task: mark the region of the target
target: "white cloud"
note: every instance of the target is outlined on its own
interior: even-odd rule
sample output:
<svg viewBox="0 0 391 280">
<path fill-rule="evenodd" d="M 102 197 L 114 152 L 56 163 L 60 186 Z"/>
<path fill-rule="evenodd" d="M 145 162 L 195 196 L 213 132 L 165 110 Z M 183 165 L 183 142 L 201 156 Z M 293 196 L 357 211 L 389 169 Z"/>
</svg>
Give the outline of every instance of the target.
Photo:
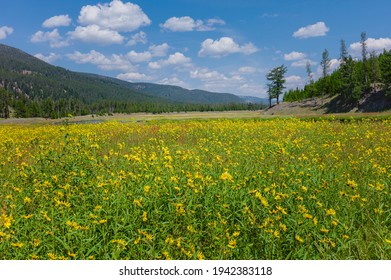
<svg viewBox="0 0 391 280">
<path fill-rule="evenodd" d="M 13 29 L 13 28 L 7 26 L 4 26 L 0 27 L 0 40 L 5 39 L 8 35 L 12 34 L 14 30 Z"/>
<path fill-rule="evenodd" d="M 332 72 L 339 68 L 340 64 L 340 60 L 336 59 L 331 59 L 330 62 L 330 71 Z"/>
<path fill-rule="evenodd" d="M 207 39 L 201 43 L 201 49 L 199 52 L 200 57 L 208 56 L 217 57 L 225 56 L 234 53 L 242 53 L 248 55 L 256 52 L 259 50 L 251 43 L 246 44 L 241 46 L 235 42 L 232 38 L 228 37 L 223 37 L 218 40 Z"/>
<path fill-rule="evenodd" d="M 35 57 L 48 63 L 52 63 L 61 57 L 59 56 L 61 55 L 58 55 L 54 53 L 50 53 L 50 54 L 46 56 L 40 53 L 39 53 L 35 55 Z"/>
<path fill-rule="evenodd" d="M 299 88 L 303 86 L 304 86 L 305 81 L 302 78 L 302 77 L 296 75 L 292 75 L 285 78 L 286 83 L 286 87 L 289 91 L 289 89 L 293 89 L 299 87 Z"/>
<path fill-rule="evenodd" d="M 378 53 L 382 52 L 385 48 L 385 50 L 390 50 L 391 48 L 391 38 L 382 38 L 376 39 L 372 38 L 368 38 L 366 41 L 367 49 L 369 52 L 374 51 Z M 349 49 L 352 53 L 352 54 L 356 56 L 361 54 L 361 44 L 360 42 L 356 42 L 351 44 Z"/>
<path fill-rule="evenodd" d="M 94 50 L 92 50 L 88 53 L 83 53 L 76 51 L 72 54 L 68 54 L 67 57 L 71 60 L 79 64 L 87 64 L 87 63 L 95 65 L 99 68 L 103 70 L 108 70 L 135 71 L 136 66 L 132 65 L 130 61 L 126 59 L 123 55 L 112 54 L 110 58 L 101 53 Z"/>
<path fill-rule="evenodd" d="M 254 67 L 244 66 L 246 67 L 240 67 L 239 70 L 240 73 L 249 74 L 255 73 L 258 70 Z"/>
<path fill-rule="evenodd" d="M 266 91 L 262 85 L 247 78 L 241 75 L 240 76 L 240 72 L 245 73 L 256 71 L 258 69 L 251 67 L 242 67 L 242 71 L 230 73 L 229 75 L 216 70 L 212 70 L 208 68 L 195 68 L 189 72 L 190 78 L 194 80 L 198 80 L 202 82 L 202 84 L 199 88 L 211 91 L 222 92 L 230 92 L 235 94 L 244 95 L 253 95 L 255 96 L 264 95 Z"/>
<path fill-rule="evenodd" d="M 167 19 L 165 23 L 159 25 L 164 29 L 169 30 L 175 32 L 197 31 L 206 31 L 215 30 L 214 25 L 224 25 L 225 23 L 223 20 L 219 19 L 208 19 L 205 24 L 204 21 L 200 20 L 195 20 L 192 18 L 188 16 L 185 16 L 181 17 L 172 17 L 168 19 Z"/>
<path fill-rule="evenodd" d="M 220 25 L 224 25 L 226 24 L 225 21 L 217 18 L 213 18 L 215 19 L 208 19 L 206 24 L 207 26 Z"/>
<path fill-rule="evenodd" d="M 127 81 L 131 82 L 140 81 L 144 81 L 149 80 L 152 78 L 142 73 L 134 72 L 130 72 L 128 73 L 123 73 L 116 76 L 116 78 Z"/>
<path fill-rule="evenodd" d="M 317 62 L 311 61 L 313 60 L 306 59 L 302 59 L 297 61 L 296 61 L 291 64 L 292 67 L 306 67 L 307 63 L 308 63 L 312 66 L 317 65 Z"/>
<path fill-rule="evenodd" d="M 137 33 L 133 35 L 132 34 L 131 40 L 128 41 L 127 45 L 130 46 L 136 45 L 138 43 L 146 44 L 148 40 L 147 39 L 147 34 L 145 32 L 141 31 Z"/>
<path fill-rule="evenodd" d="M 179 86 L 185 88 L 189 88 L 189 85 L 185 82 L 179 79 L 179 78 L 175 76 L 170 78 L 165 78 L 157 82 L 158 84 L 171 85 Z"/>
<path fill-rule="evenodd" d="M 31 39 L 30 41 L 34 43 L 49 42 L 50 47 L 55 48 L 65 47 L 69 45 L 69 42 L 62 37 L 59 33 L 57 29 L 55 29 L 47 32 L 39 31 L 32 35 Z"/>
<path fill-rule="evenodd" d="M 127 55 L 128 59 L 132 62 L 137 63 L 143 62 L 150 61 L 152 57 L 152 55 L 151 53 L 146 51 L 146 52 L 139 53 L 132 50 Z"/>
<path fill-rule="evenodd" d="M 261 97 L 265 97 L 267 96 L 267 92 L 264 87 L 264 86 L 258 84 L 252 83 L 245 83 L 239 87 L 241 93 L 249 95 Z"/>
<path fill-rule="evenodd" d="M 165 23 L 160 25 L 163 28 L 172 31 L 177 32 L 192 31 L 203 24 L 204 23 L 200 20 L 195 21 L 195 20 L 188 16 L 183 16 L 185 17 L 172 17 L 168 19 Z"/>
<path fill-rule="evenodd" d="M 149 67 L 152 69 L 159 69 L 163 67 L 168 66 L 184 65 L 184 66 L 188 65 L 191 61 L 191 59 L 183 54 L 179 52 L 174 53 L 176 54 L 172 54 L 165 60 L 161 60 L 149 63 Z"/>
<path fill-rule="evenodd" d="M 78 20 L 81 25 L 95 25 L 99 26 L 103 29 L 109 29 L 117 31 L 128 32 L 136 30 L 143 26 L 151 25 L 151 21 L 138 5 L 128 2 L 124 3 L 118 0 L 115 0 L 110 3 L 98 4 L 94 6 L 88 5 L 82 7 Z"/>
<path fill-rule="evenodd" d="M 72 39 L 79 40 L 84 42 L 102 44 L 102 45 L 119 44 L 123 42 L 125 38 L 120 34 L 116 31 L 111 30 L 107 29 L 103 29 L 97 25 L 90 25 L 85 27 L 79 26 L 73 31 L 68 33 Z"/>
<path fill-rule="evenodd" d="M 294 51 L 288 54 L 284 54 L 284 60 L 289 61 L 291 61 L 303 59 L 306 57 L 306 54 L 299 52 Z"/>
<path fill-rule="evenodd" d="M 336 70 L 340 67 L 340 60 L 338 59 L 331 59 L 329 65 L 329 69 L 328 74 L 329 74 Z M 315 78 L 321 77 L 323 75 L 323 71 L 322 66 L 319 65 L 317 69 L 316 76 Z"/>
<path fill-rule="evenodd" d="M 301 39 L 314 37 L 325 36 L 329 29 L 324 22 L 318 22 L 314 24 L 306 26 L 307 27 L 302 27 L 293 33 L 293 37 Z"/>
<path fill-rule="evenodd" d="M 167 58 L 166 63 L 170 65 L 185 64 L 190 62 L 192 60 L 181 53 L 180 52 L 176 52 L 175 54 L 170 55 L 168 59 Z"/>
<path fill-rule="evenodd" d="M 46 28 L 53 28 L 63 26 L 69 26 L 72 20 L 71 19 L 69 16 L 70 15 L 60 15 L 58 16 L 54 16 L 48 19 L 43 22 L 42 26 Z"/>
<path fill-rule="evenodd" d="M 169 49 L 169 45 L 166 43 L 164 43 L 160 45 L 153 45 L 149 47 L 149 51 L 151 52 L 154 57 L 162 57 L 166 56 Z"/>
<path fill-rule="evenodd" d="M 207 68 L 200 68 L 202 69 L 197 69 L 190 71 L 190 77 L 193 79 L 198 79 L 206 81 L 217 80 L 228 80 L 228 78 L 223 74 L 217 71 L 212 71 Z"/>
</svg>

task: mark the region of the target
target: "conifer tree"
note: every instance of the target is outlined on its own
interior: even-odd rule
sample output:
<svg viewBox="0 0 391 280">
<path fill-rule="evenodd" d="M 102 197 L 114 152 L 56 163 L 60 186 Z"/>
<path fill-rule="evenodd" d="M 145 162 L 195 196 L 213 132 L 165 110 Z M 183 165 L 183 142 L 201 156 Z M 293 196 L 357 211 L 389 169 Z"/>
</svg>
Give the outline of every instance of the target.
<svg viewBox="0 0 391 280">
<path fill-rule="evenodd" d="M 287 71 L 287 67 L 283 65 L 280 66 L 275 68 L 270 71 L 266 76 L 267 80 L 271 81 L 272 82 L 268 84 L 269 102 L 272 98 L 276 98 L 277 100 L 277 104 L 279 104 L 279 97 L 283 92 L 285 88 L 284 83 L 285 85 L 285 80 L 284 76 Z"/>
</svg>

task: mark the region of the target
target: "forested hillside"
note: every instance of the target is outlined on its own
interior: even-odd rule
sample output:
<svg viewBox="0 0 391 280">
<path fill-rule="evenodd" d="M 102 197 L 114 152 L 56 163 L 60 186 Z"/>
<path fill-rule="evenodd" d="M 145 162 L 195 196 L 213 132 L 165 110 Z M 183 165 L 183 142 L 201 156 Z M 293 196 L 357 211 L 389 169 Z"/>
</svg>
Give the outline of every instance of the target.
<svg viewBox="0 0 391 280">
<path fill-rule="evenodd" d="M 312 72 L 309 65 L 307 65 L 308 82 L 303 89 L 297 89 L 288 91 L 284 96 L 283 100 L 287 102 L 303 100 L 308 98 L 328 95 L 333 96 L 338 95 L 338 98 L 333 106 L 339 106 L 333 109 L 343 111 L 344 107 L 349 108 L 353 106 L 358 106 L 365 102 L 371 101 L 385 104 L 376 106 L 372 106 L 374 111 L 388 109 L 388 103 L 391 102 L 391 50 L 385 50 L 379 54 L 373 51 L 368 54 L 365 34 L 363 31 L 361 41 L 362 55 L 361 59 L 353 59 L 347 51 L 344 40 L 341 41 L 340 65 L 339 68 L 329 75 L 330 60 L 326 49 L 323 53 L 323 58 L 321 62 L 323 73 L 321 78 L 316 81 L 312 80 Z"/>
<path fill-rule="evenodd" d="M 246 104 L 238 96 L 231 94 L 226 94 L 195 90 L 191 91 L 183 88 L 164 85 L 144 84 L 135 84 L 112 78 L 91 74 L 73 72 L 60 67 L 56 67 L 46 63 L 20 50 L 0 44 L 0 117 L 46 117 L 57 118 L 69 115 L 79 115 L 109 113 L 158 112 L 205 110 L 219 110 L 259 108 L 259 105 Z"/>
</svg>

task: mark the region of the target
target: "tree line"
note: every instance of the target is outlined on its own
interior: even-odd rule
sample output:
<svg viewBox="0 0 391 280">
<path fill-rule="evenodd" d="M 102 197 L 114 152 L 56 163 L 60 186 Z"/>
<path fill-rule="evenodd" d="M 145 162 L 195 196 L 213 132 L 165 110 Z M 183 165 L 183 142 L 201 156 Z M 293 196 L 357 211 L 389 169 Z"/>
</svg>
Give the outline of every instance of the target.
<svg viewBox="0 0 391 280">
<path fill-rule="evenodd" d="M 136 113 L 140 112 L 151 113 L 188 112 L 193 111 L 219 111 L 242 110 L 259 110 L 265 108 L 264 104 L 244 103 L 212 104 L 171 103 L 143 102 L 127 102 L 107 100 L 103 100 L 88 104 L 76 98 L 61 99 L 55 99 L 51 97 L 43 98 L 35 98 L 31 99 L 22 93 L 16 93 L 8 91 L 4 88 L 0 88 L 0 118 L 18 117 L 17 118 L 35 117 L 52 118 L 52 119 L 66 117 L 70 114 L 73 115 L 110 115 L 116 113 Z"/>
<path fill-rule="evenodd" d="M 322 59 L 320 63 L 322 71 L 322 76 L 316 81 L 313 80 L 313 74 L 310 63 L 307 61 L 306 70 L 308 80 L 303 89 L 296 88 L 284 93 L 283 91 L 285 82 L 284 75 L 287 68 L 283 65 L 273 69 L 265 76 L 271 83 L 268 84 L 268 93 L 271 107 L 271 100 L 275 98 L 279 104 L 279 95 L 284 94 L 283 101 L 289 102 L 302 100 L 307 98 L 339 95 L 345 103 L 357 103 L 364 95 L 372 92 L 383 91 L 385 95 L 391 96 L 391 50 L 384 50 L 379 55 L 374 51 L 368 52 L 366 33 L 362 31 L 360 40 L 361 48 L 361 59 L 355 59 L 348 53 L 344 39 L 340 41 L 340 64 L 339 68 L 330 74 L 331 61 L 329 57 L 329 53 L 326 48 L 322 53 Z"/>
</svg>

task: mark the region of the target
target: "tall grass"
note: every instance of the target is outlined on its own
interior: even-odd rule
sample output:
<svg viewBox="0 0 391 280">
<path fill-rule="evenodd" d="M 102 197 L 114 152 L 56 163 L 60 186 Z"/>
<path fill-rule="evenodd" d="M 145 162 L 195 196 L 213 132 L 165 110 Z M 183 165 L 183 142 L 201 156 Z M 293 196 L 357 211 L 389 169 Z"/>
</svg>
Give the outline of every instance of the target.
<svg viewBox="0 0 391 280">
<path fill-rule="evenodd" d="M 386 119 L 375 121 L 365 119 L 348 122 L 325 120 L 274 119 L 269 121 L 249 120 L 159 121 L 144 123 L 109 123 L 76 125 L 0 126 L 0 259 L 391 259 L 391 212 L 390 208 L 391 156 L 391 121 Z"/>
</svg>

